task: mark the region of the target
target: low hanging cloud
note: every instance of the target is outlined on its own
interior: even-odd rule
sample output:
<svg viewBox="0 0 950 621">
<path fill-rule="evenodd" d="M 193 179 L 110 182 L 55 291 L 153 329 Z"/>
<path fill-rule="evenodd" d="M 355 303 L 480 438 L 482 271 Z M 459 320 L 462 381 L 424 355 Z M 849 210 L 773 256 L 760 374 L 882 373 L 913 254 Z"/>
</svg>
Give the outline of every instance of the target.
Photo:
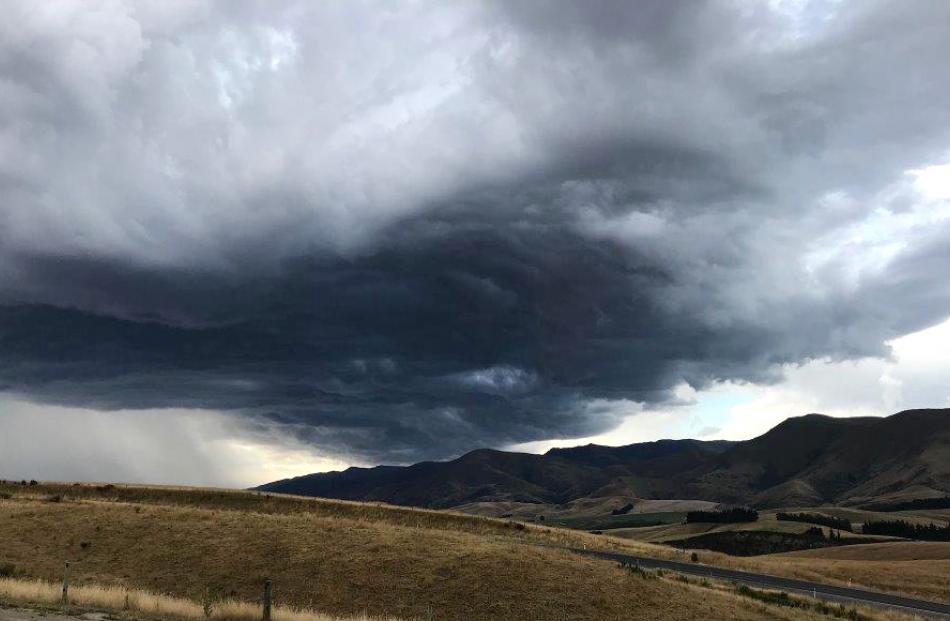
<svg viewBox="0 0 950 621">
<path fill-rule="evenodd" d="M 682 381 L 698 388 L 719 381 L 773 382 L 781 365 L 889 354 L 885 342 L 950 316 L 950 212 L 946 198 L 923 192 L 914 173 L 950 159 L 950 81 L 943 78 L 950 48 L 950 4 L 914 2 L 643 3 L 408 4 L 207 2 L 10 4 L 0 37 L 0 389 L 36 402 L 110 411 L 173 408 L 217 410 L 359 461 L 406 461 L 451 455 L 479 446 L 594 435 L 619 424 L 613 410 L 589 405 L 612 399 L 662 405 Z"/>
</svg>

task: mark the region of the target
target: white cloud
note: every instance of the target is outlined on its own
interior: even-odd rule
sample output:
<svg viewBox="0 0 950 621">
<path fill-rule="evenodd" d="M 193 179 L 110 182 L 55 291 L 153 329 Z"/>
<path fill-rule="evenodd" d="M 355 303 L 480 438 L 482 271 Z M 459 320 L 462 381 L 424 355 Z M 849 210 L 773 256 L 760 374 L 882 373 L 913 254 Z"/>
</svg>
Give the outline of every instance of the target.
<svg viewBox="0 0 950 621">
<path fill-rule="evenodd" d="M 465 387 L 477 391 L 493 394 L 515 394 L 530 391 L 538 381 L 537 374 L 531 371 L 506 365 L 501 365 L 482 369 L 473 370 L 453 375 L 450 379 Z"/>
<path fill-rule="evenodd" d="M 744 439 L 756 436 L 788 417 L 815 412 L 835 416 L 884 416 L 906 409 L 925 408 L 946 408 L 950 406 L 950 326 L 950 319 L 936 326 L 891 341 L 892 359 L 865 359 L 857 361 L 814 361 L 804 365 L 785 369 L 785 381 L 773 386 L 737 388 L 750 397 L 749 401 L 731 408 L 727 419 L 717 437 L 727 439 Z"/>
</svg>

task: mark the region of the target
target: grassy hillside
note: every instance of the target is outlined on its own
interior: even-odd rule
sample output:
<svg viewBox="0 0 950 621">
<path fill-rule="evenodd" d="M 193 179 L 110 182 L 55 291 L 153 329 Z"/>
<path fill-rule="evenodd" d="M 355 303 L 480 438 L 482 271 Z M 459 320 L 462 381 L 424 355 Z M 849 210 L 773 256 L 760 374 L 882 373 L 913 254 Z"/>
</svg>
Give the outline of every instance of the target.
<svg viewBox="0 0 950 621">
<path fill-rule="evenodd" d="M 639 528 L 623 528 L 609 531 L 611 535 L 641 542 L 662 542 L 678 540 L 697 535 L 719 532 L 750 531 L 764 531 L 797 534 L 805 532 L 811 526 L 807 524 L 791 522 L 780 522 L 773 520 L 761 519 L 757 522 L 745 523 L 728 523 L 724 524 L 708 523 L 692 523 L 686 524 L 678 523 Z"/>
<path fill-rule="evenodd" d="M 508 517 L 530 521 L 536 520 L 540 516 L 544 516 L 545 521 L 555 521 L 563 524 L 565 520 L 595 520 L 614 517 L 611 512 L 633 505 L 624 515 L 649 515 L 679 513 L 682 517 L 687 511 L 715 509 L 717 503 L 693 500 L 665 500 L 647 499 L 625 496 L 607 496 L 595 498 L 582 498 L 564 504 L 507 502 L 475 502 L 453 507 L 452 510 L 474 515 L 480 515 L 490 517 Z"/>
<path fill-rule="evenodd" d="M 950 582 L 946 579 L 950 574 L 950 560 L 840 560 L 829 558 L 796 558 L 786 554 L 744 559 L 743 567 L 805 579 L 870 588 L 882 591 L 894 592 L 937 601 L 950 602 Z"/>
<path fill-rule="evenodd" d="M 782 555 L 791 558 L 809 558 L 839 560 L 874 561 L 888 562 L 899 561 L 940 560 L 950 560 L 950 542 L 902 541 L 892 542 L 860 545 L 792 552 Z"/>
<path fill-rule="evenodd" d="M 850 538 L 862 538 L 861 525 L 866 521 L 883 521 L 900 519 L 917 524 L 936 524 L 944 527 L 950 517 L 950 509 L 939 509 L 893 512 L 880 512 L 844 507 L 820 506 L 818 507 L 795 507 L 770 511 L 759 511 L 759 520 L 752 522 L 719 524 L 711 523 L 675 523 L 639 528 L 620 528 L 610 531 L 611 535 L 644 542 L 662 542 L 710 532 L 720 532 L 740 530 L 764 530 L 787 533 L 801 533 L 816 525 L 804 522 L 782 521 L 776 519 L 776 513 L 783 512 L 816 514 L 849 520 L 852 524 L 854 532 L 843 533 Z M 643 513 L 640 519 L 650 521 L 652 513 Z M 657 521 L 661 521 L 664 514 L 657 514 Z M 830 528 L 822 527 L 823 532 L 827 535 Z"/>
<path fill-rule="evenodd" d="M 67 605 L 62 603 L 61 584 L 37 579 L 0 578 L 0 620 L 23 621 L 30 619 L 48 619 L 52 621 L 70 621 L 87 619 L 126 619 L 138 621 L 144 619 L 177 619 L 181 621 L 260 621 L 262 614 L 260 602 L 248 602 L 231 599 L 204 599 L 200 601 L 166 595 L 115 585 L 105 586 L 92 584 L 74 585 L 69 588 Z M 368 617 L 364 615 L 343 617 L 327 615 L 310 609 L 272 606 L 272 621 L 403 621 L 393 617 Z M 28 615 L 22 614 L 23 608 L 32 609 Z M 4 610 L 9 606 L 19 608 L 13 611 Z M 49 615 L 53 611 L 63 614 Z M 96 614 L 106 611 L 106 615 Z"/>
<path fill-rule="evenodd" d="M 469 619 L 607 619 L 643 616 L 654 619 L 791 619 L 820 618 L 809 612 L 764 606 L 733 595 L 664 579 L 647 580 L 612 563 L 582 557 L 536 543 L 583 545 L 600 539 L 591 535 L 474 517 L 397 508 L 222 491 L 161 488 L 73 486 L 2 486 L 0 503 L 0 563 L 12 563 L 18 576 L 59 581 L 64 559 L 74 561 L 72 583 L 127 587 L 199 601 L 209 593 L 250 603 L 258 599 L 264 577 L 273 579 L 278 604 L 307 607 L 336 615 L 372 614 L 408 618 Z"/>
</svg>

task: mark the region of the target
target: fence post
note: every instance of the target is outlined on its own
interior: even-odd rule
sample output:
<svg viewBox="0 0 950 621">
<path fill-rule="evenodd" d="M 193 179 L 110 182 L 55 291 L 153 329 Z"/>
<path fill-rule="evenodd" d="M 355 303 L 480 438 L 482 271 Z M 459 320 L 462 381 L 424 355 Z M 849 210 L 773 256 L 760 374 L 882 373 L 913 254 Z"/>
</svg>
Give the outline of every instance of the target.
<svg viewBox="0 0 950 621">
<path fill-rule="evenodd" d="M 69 573 L 70 563 L 69 561 L 65 561 L 63 580 L 62 591 L 62 604 L 64 605 L 68 604 Z"/>
<path fill-rule="evenodd" d="M 262 621 L 271 621 L 271 612 L 273 595 L 272 590 L 272 582 L 270 579 L 266 579 L 264 585 L 264 592 L 262 604 L 263 610 L 262 617 Z"/>
</svg>

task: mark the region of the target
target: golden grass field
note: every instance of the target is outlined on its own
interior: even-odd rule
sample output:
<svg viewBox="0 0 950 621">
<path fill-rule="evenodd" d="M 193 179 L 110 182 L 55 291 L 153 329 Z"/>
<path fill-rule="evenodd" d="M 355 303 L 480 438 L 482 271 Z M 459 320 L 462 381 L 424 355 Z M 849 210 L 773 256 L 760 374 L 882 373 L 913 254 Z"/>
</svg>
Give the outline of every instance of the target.
<svg viewBox="0 0 950 621">
<path fill-rule="evenodd" d="M 237 621 L 258 621 L 261 617 L 261 608 L 254 603 L 231 600 L 208 601 L 207 609 L 204 601 L 197 601 L 116 586 L 85 585 L 70 588 L 67 608 L 74 609 L 90 608 L 119 612 L 131 616 L 146 615 L 167 618 L 222 620 Z M 59 607 L 62 601 L 60 585 L 36 579 L 29 580 L 0 578 L 0 600 L 15 604 L 27 604 L 45 607 Z M 395 618 L 369 617 L 362 615 L 351 617 L 332 616 L 306 609 L 278 607 L 272 610 L 272 621 L 399 621 Z"/>
<path fill-rule="evenodd" d="M 706 533 L 748 530 L 766 530 L 774 532 L 797 533 L 803 533 L 814 525 L 799 522 L 783 521 L 777 521 L 773 514 L 766 514 L 762 513 L 758 521 L 749 523 L 728 523 L 720 524 L 708 523 L 670 524 L 644 527 L 612 529 L 610 535 L 635 541 L 655 543 L 682 539 Z M 828 528 L 822 528 L 827 534 Z"/>
<path fill-rule="evenodd" d="M 936 542 L 893 541 L 885 543 L 868 544 L 794 552 L 746 559 L 751 567 L 763 571 L 807 579 L 869 587 L 937 601 L 950 602 L 950 543 Z"/>
<path fill-rule="evenodd" d="M 775 555 L 790 558 L 813 558 L 835 560 L 876 561 L 893 562 L 897 561 L 950 560 L 950 542 L 902 541 L 893 542 L 817 549 L 792 552 L 781 555 Z"/>
<path fill-rule="evenodd" d="M 726 592 L 671 580 L 645 580 L 609 562 L 585 558 L 550 546 L 607 547 L 656 556 L 675 557 L 679 554 L 668 548 L 566 530 L 442 512 L 231 491 L 143 487 L 59 486 L 0 486 L 0 563 L 14 563 L 19 577 L 56 583 L 61 577 L 63 560 L 73 561 L 73 584 L 140 590 L 195 602 L 209 594 L 237 602 L 258 602 L 264 577 L 274 580 L 276 602 L 284 607 L 309 609 L 336 616 L 370 615 L 411 619 L 619 619 L 633 616 L 651 619 L 825 619 L 813 612 L 768 606 Z M 817 559 L 739 559 L 701 551 L 702 561 L 796 575 L 819 566 L 831 567 L 829 575 L 840 576 L 836 563 L 868 563 Z M 870 585 L 880 578 L 873 570 L 863 577 Z M 792 571 L 776 571 L 787 564 Z"/>
<path fill-rule="evenodd" d="M 950 543 L 915 542 L 896 539 L 892 542 L 863 544 L 753 557 L 733 557 L 706 551 L 699 552 L 705 562 L 729 567 L 804 579 L 891 592 L 938 601 L 950 602 Z M 758 522 L 743 524 L 677 524 L 649 527 L 610 530 L 612 536 L 644 544 L 676 540 L 703 533 L 736 530 L 764 530 L 795 533 L 804 531 L 813 525 L 798 522 L 776 521 L 774 511 L 761 512 Z M 856 524 L 868 519 L 903 519 L 923 523 L 946 520 L 948 510 L 884 513 L 834 507 L 801 508 L 792 511 L 818 512 L 850 519 Z M 862 538 L 861 534 L 855 533 L 847 537 Z M 822 527 L 826 534 L 829 529 Z"/>
</svg>

